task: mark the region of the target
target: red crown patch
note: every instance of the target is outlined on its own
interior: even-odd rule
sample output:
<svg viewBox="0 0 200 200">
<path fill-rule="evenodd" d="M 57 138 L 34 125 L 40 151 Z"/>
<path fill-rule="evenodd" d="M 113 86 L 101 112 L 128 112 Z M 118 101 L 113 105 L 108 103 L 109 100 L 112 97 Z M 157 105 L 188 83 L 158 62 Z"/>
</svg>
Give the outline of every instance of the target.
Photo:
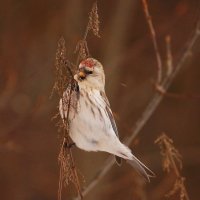
<svg viewBox="0 0 200 200">
<path fill-rule="evenodd" d="M 93 68 L 95 64 L 95 62 L 91 59 L 85 59 L 87 60 L 83 60 L 80 64 L 90 68 Z"/>
</svg>

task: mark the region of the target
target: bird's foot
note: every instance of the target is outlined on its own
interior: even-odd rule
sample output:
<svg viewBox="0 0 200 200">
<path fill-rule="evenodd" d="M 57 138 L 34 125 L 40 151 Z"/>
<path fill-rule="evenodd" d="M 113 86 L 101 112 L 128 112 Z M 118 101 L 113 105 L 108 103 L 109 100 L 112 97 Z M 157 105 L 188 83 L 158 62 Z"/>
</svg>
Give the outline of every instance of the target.
<svg viewBox="0 0 200 200">
<path fill-rule="evenodd" d="M 69 149 L 75 146 L 76 144 L 73 142 L 68 144 L 66 142 L 64 146 L 66 148 L 70 148 Z"/>
</svg>

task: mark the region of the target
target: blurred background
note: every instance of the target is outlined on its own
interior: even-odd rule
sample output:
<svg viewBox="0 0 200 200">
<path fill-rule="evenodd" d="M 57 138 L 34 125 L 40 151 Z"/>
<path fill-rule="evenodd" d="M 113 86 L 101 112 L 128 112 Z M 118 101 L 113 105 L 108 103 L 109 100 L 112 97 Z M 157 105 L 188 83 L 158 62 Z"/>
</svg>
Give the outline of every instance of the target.
<svg viewBox="0 0 200 200">
<path fill-rule="evenodd" d="M 1 2 L 0 13 L 0 189 L 1 199 L 10 200 L 57 200 L 57 194 L 59 171 L 57 159 L 60 145 L 59 135 L 55 126 L 56 121 L 51 121 L 52 116 L 57 112 L 58 98 L 49 99 L 54 82 L 54 65 L 57 42 L 60 36 L 65 36 L 68 58 L 74 58 L 73 52 L 77 42 L 83 35 L 88 19 L 88 14 L 94 1 L 87 0 L 8 0 Z M 140 1 L 136 0 L 98 0 L 98 10 L 100 18 L 100 30 L 101 38 L 98 39 L 91 34 L 88 35 L 88 43 L 91 54 L 103 63 L 106 74 L 106 91 L 116 118 L 120 136 L 122 140 L 131 134 L 133 126 L 152 97 L 155 92 L 152 86 L 152 82 L 156 77 L 156 60 L 151 39 Z M 124 163 L 122 167 L 114 167 L 85 199 L 92 200 L 109 199 L 160 200 L 173 187 L 174 173 L 165 174 L 162 170 L 162 161 L 159 148 L 153 141 L 163 132 L 167 133 L 173 140 L 183 157 L 183 175 L 186 179 L 186 185 L 190 197 L 194 200 L 199 199 L 200 165 L 200 113 L 199 100 L 190 98 L 182 99 L 165 97 L 153 115 L 134 141 L 131 146 L 137 156 L 151 169 L 156 173 L 157 177 L 152 179 L 151 183 L 145 183 L 130 166 Z M 166 1 L 154 0 L 149 2 L 149 6 L 157 34 L 159 46 L 164 63 L 166 61 L 165 36 L 170 35 L 172 39 L 172 52 L 175 65 L 184 51 L 186 43 L 194 31 L 199 13 L 199 0 L 170 0 Z M 200 70 L 199 66 L 200 40 L 196 49 L 190 60 L 180 72 L 171 85 L 170 92 L 186 94 L 200 94 Z M 83 178 L 82 187 L 86 186 L 109 155 L 105 153 L 87 153 L 75 148 L 73 152 L 80 173 Z M 63 190 L 63 199 L 72 199 L 76 194 L 75 188 L 71 185 Z M 178 199 L 176 196 L 169 199 Z"/>
</svg>

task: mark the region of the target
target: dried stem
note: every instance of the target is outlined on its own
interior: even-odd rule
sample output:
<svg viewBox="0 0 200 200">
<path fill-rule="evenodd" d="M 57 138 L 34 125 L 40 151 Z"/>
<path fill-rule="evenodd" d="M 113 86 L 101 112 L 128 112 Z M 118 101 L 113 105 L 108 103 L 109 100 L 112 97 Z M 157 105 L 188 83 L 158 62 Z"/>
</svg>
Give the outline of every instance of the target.
<svg viewBox="0 0 200 200">
<path fill-rule="evenodd" d="M 156 139 L 155 143 L 159 145 L 161 150 L 161 154 L 163 158 L 163 170 L 168 172 L 173 171 L 175 172 L 176 178 L 173 189 L 169 192 L 166 196 L 170 197 L 171 196 L 178 192 L 179 192 L 180 200 L 189 200 L 189 197 L 185 186 L 184 183 L 185 178 L 181 176 L 182 163 L 181 156 L 177 149 L 174 147 L 173 140 L 169 138 L 166 134 L 163 133 L 163 134 Z"/>
<path fill-rule="evenodd" d="M 56 91 L 60 99 L 62 99 L 62 104 L 68 103 L 67 104 L 67 115 L 65 118 L 61 119 L 61 123 L 59 123 L 59 127 L 62 131 L 63 135 L 63 140 L 58 158 L 58 159 L 60 166 L 59 184 L 58 193 L 58 199 L 61 200 L 62 189 L 63 187 L 63 183 L 67 183 L 71 180 L 73 182 L 77 190 L 80 197 L 82 198 L 80 183 L 77 173 L 77 172 L 71 149 L 66 147 L 70 144 L 69 134 L 68 136 L 69 130 L 69 123 L 68 125 L 69 112 L 71 104 L 71 99 L 72 87 L 74 83 L 72 70 L 73 72 L 73 65 L 67 60 L 65 42 L 64 38 L 62 36 L 58 42 L 58 48 L 56 53 L 55 72 L 55 81 L 54 86 L 52 92 Z M 69 88 L 69 97 L 67 102 L 66 103 L 65 101 L 63 95 L 64 91 L 68 88 Z M 63 107 L 63 114 L 64 112 L 64 106 Z"/>
<path fill-rule="evenodd" d="M 89 31 L 91 30 L 95 36 L 99 37 L 99 24 L 97 3 L 95 2 L 92 7 L 91 11 L 89 14 L 89 20 L 83 39 L 78 42 L 76 46 L 77 58 L 76 65 L 74 65 L 69 61 L 67 59 L 66 52 L 65 41 L 63 37 L 58 41 L 58 47 L 56 55 L 55 70 L 55 81 L 52 92 L 56 91 L 60 99 L 61 99 L 62 107 L 63 118 L 60 118 L 59 127 L 62 131 L 63 135 L 63 140 L 58 158 L 60 166 L 59 184 L 58 191 L 58 200 L 62 200 L 62 193 L 63 183 L 67 185 L 70 181 L 73 182 L 79 195 L 80 199 L 83 199 L 80 182 L 72 153 L 70 146 L 70 141 L 69 132 L 70 128 L 69 119 L 69 113 L 72 105 L 76 105 L 76 102 L 72 102 L 72 97 L 71 99 L 73 89 L 77 84 L 73 78 L 73 68 L 76 67 L 77 69 L 80 59 L 84 59 L 89 56 L 89 50 L 87 46 L 87 42 L 86 39 Z M 77 101 L 74 99 L 73 97 L 73 101 Z"/>
<path fill-rule="evenodd" d="M 169 88 L 172 82 L 180 70 L 184 65 L 186 62 L 190 57 L 192 51 L 195 45 L 195 44 L 199 38 L 200 34 L 200 21 L 198 21 L 196 27 L 195 31 L 191 39 L 187 45 L 185 51 L 178 62 L 170 76 L 166 76 L 160 85 L 166 92 L 168 88 Z M 126 140 L 126 145 L 130 145 L 135 138 L 139 133 L 146 123 L 150 118 L 164 97 L 162 94 L 156 92 L 152 98 L 144 111 L 141 116 L 137 121 L 134 126 L 133 131 L 130 137 Z M 114 157 L 110 156 L 105 163 L 105 165 L 100 168 L 100 169 L 93 178 L 90 183 L 83 192 L 83 196 L 87 195 L 98 183 L 111 168 L 114 164 L 115 162 Z M 76 200 L 79 199 L 77 196 Z"/>
<path fill-rule="evenodd" d="M 92 8 L 89 14 L 89 20 L 83 37 L 82 40 L 80 40 L 76 46 L 75 52 L 78 52 L 78 54 L 76 62 L 76 65 L 77 67 L 81 59 L 84 59 L 90 56 L 89 50 L 88 48 L 87 41 L 86 41 L 89 31 L 93 31 L 92 32 L 96 37 L 100 37 L 99 32 L 99 20 L 98 11 L 97 2 L 94 2 L 92 6 Z"/>
<path fill-rule="evenodd" d="M 158 46 L 156 35 L 155 29 L 153 24 L 149 10 L 148 5 L 146 0 L 142 0 L 143 8 L 145 14 L 146 20 L 148 24 L 151 35 L 154 48 L 156 56 L 157 64 L 157 79 L 156 84 L 159 85 L 161 83 L 162 79 L 162 62 L 160 52 Z"/>
</svg>

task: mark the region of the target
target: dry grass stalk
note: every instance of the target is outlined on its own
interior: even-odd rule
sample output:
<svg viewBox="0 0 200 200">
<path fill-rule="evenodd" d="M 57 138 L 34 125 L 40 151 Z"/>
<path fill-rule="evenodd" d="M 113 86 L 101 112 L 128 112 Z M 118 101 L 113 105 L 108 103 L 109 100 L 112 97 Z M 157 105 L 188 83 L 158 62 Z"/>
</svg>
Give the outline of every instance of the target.
<svg viewBox="0 0 200 200">
<path fill-rule="evenodd" d="M 92 7 L 92 9 L 89 15 L 88 30 L 88 31 L 91 30 L 95 36 L 100 37 L 99 30 L 99 25 L 100 21 L 99 20 L 98 11 L 97 2 L 95 2 Z"/>
<path fill-rule="evenodd" d="M 69 135 L 69 116 L 70 108 L 76 105 L 76 102 L 71 102 L 71 95 L 73 90 L 77 83 L 74 81 L 73 76 L 75 69 L 75 67 L 78 68 L 78 64 L 80 61 L 80 59 L 86 59 L 89 55 L 89 51 L 87 45 L 86 36 L 87 38 L 88 31 L 92 31 L 94 35 L 99 37 L 99 23 L 97 10 L 97 3 L 95 2 L 93 6 L 89 16 L 89 20 L 83 39 L 78 42 L 76 46 L 77 60 L 76 65 L 74 65 L 67 59 L 66 52 L 65 41 L 63 37 L 58 41 L 58 46 L 56 54 L 55 69 L 55 82 L 52 91 L 52 95 L 55 91 L 57 93 L 60 99 L 62 99 L 63 109 L 63 113 L 68 113 L 62 120 L 61 116 L 57 124 L 60 130 L 64 134 L 62 135 L 63 139 L 58 158 L 58 160 L 60 167 L 59 183 L 58 192 L 58 200 L 62 200 L 62 192 L 63 184 L 65 185 L 71 182 L 74 184 L 81 200 L 83 197 L 81 187 L 78 175 L 73 156 L 72 151 L 70 147 L 71 143 Z M 68 91 L 64 98 L 63 94 L 67 89 Z M 56 118 L 61 115 L 58 114 L 53 117 Z"/>
<path fill-rule="evenodd" d="M 161 83 L 162 79 L 162 62 L 161 57 L 158 46 L 156 35 L 155 29 L 153 24 L 149 10 L 148 5 L 146 0 L 142 0 L 143 8 L 145 14 L 146 20 L 148 24 L 151 35 L 154 48 L 156 56 L 157 64 L 157 78 L 156 85 L 159 85 Z"/>
<path fill-rule="evenodd" d="M 58 42 L 58 46 L 56 54 L 55 69 L 55 82 L 54 84 L 52 93 L 56 91 L 60 99 L 62 99 L 63 103 L 67 104 L 67 117 L 63 119 L 60 118 L 58 125 L 63 134 L 63 140 L 58 158 L 58 161 L 60 165 L 59 185 L 58 192 L 58 199 L 61 200 L 61 196 L 62 192 L 63 184 L 68 184 L 70 181 L 73 182 L 78 192 L 80 197 L 82 198 L 80 183 L 74 161 L 71 149 L 69 147 L 70 143 L 70 139 L 68 133 L 69 129 L 68 118 L 69 114 L 69 110 L 71 103 L 71 96 L 72 86 L 75 84 L 73 78 L 73 65 L 67 60 L 65 42 L 64 38 L 62 37 Z M 69 89 L 69 98 L 65 99 L 63 99 L 63 93 L 68 87 Z M 55 117 L 59 116 L 57 113 Z"/>
<path fill-rule="evenodd" d="M 163 170 L 168 172 L 168 173 L 172 171 L 175 173 L 176 177 L 176 179 L 173 188 L 166 196 L 169 197 L 176 194 L 179 194 L 179 199 L 182 200 L 189 200 L 189 197 L 186 189 L 184 183 L 185 178 L 181 176 L 182 162 L 182 158 L 180 154 L 173 144 L 173 140 L 168 137 L 165 133 L 161 134 L 156 140 L 155 143 L 158 144 L 161 150 L 161 154 L 163 159 L 163 165 L 162 163 L 163 169 Z"/>
<path fill-rule="evenodd" d="M 171 169 L 182 169 L 182 162 L 181 160 L 182 158 L 180 154 L 176 148 L 174 147 L 173 140 L 169 138 L 166 134 L 163 133 L 163 134 L 156 139 L 155 143 L 158 144 L 161 150 L 161 154 L 163 157 L 163 170 L 169 172 L 171 171 Z M 178 163 L 178 168 L 176 167 L 174 168 L 174 162 L 177 163 Z M 179 172 L 176 170 L 177 174 Z"/>
<path fill-rule="evenodd" d="M 89 50 L 87 45 L 87 41 L 85 40 L 81 40 L 77 43 L 75 51 L 76 54 L 78 51 L 79 59 L 81 59 L 82 60 L 87 58 L 89 55 Z M 79 60 L 78 61 L 79 63 Z"/>
<path fill-rule="evenodd" d="M 81 59 L 84 59 L 90 56 L 89 49 L 88 50 L 87 39 L 86 41 L 89 31 L 93 31 L 92 32 L 96 37 L 100 37 L 99 32 L 99 19 L 97 3 L 96 1 L 93 5 L 91 10 L 89 14 L 89 20 L 84 34 L 83 39 L 78 42 L 75 49 L 75 53 L 79 53 L 78 54 L 76 62 L 76 64 L 77 66 Z"/>
<path fill-rule="evenodd" d="M 56 51 L 55 68 L 55 82 L 52 91 L 52 95 L 55 91 L 60 96 L 58 97 L 62 97 L 63 91 L 65 91 L 72 77 L 71 65 L 68 65 L 69 61 L 68 63 L 66 53 L 65 41 L 63 37 L 61 37 L 58 42 L 57 53 Z"/>
</svg>

